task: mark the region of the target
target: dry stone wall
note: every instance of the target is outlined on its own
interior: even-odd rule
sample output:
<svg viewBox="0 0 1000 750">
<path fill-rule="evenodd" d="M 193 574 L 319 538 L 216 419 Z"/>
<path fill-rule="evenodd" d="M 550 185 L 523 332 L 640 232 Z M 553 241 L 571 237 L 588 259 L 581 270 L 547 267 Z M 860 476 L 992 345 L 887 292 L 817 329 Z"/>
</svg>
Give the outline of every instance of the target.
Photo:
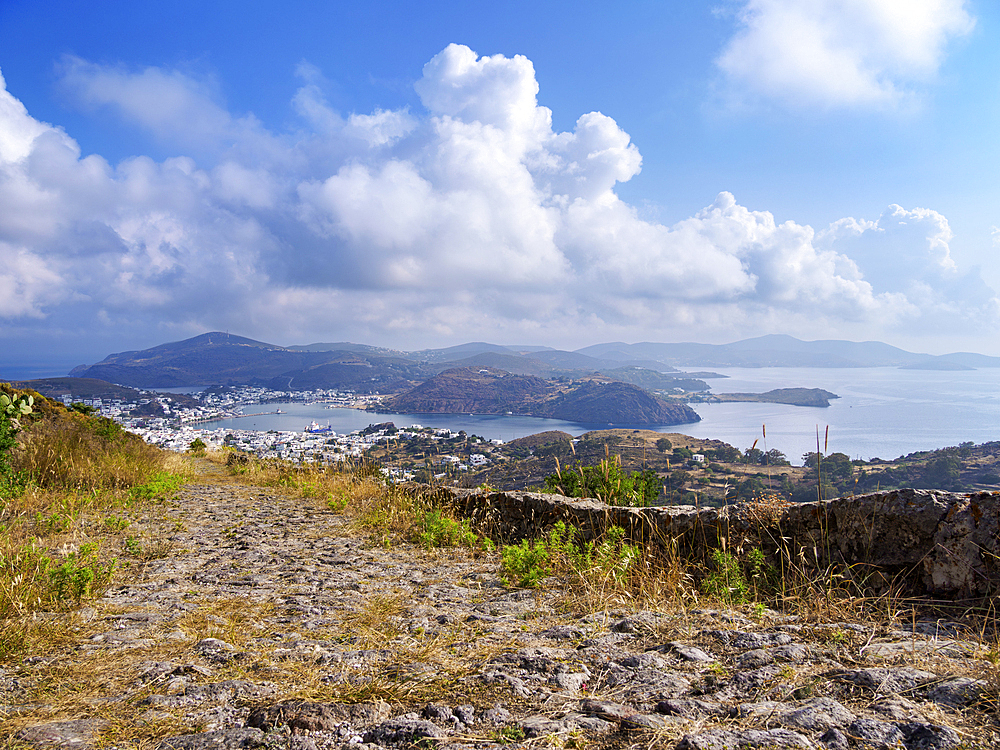
<svg viewBox="0 0 1000 750">
<path fill-rule="evenodd" d="M 436 487 L 432 492 L 438 500 L 479 521 L 501 539 L 512 540 L 533 536 L 560 521 L 578 528 L 586 538 L 594 538 L 611 526 L 623 527 L 629 539 L 647 544 L 674 545 L 682 555 L 702 559 L 726 539 L 732 547 L 737 540 L 752 539 L 773 557 L 784 555 L 797 564 L 822 569 L 835 566 L 866 585 L 880 587 L 905 585 L 910 591 L 948 597 L 982 596 L 995 591 L 1000 583 L 1000 493 L 957 494 L 940 491 L 904 489 L 788 506 L 781 510 L 762 514 L 756 506 L 744 504 L 702 509 L 691 506 L 667 506 L 643 509 L 608 506 L 600 502 L 532 492 L 489 492 Z"/>
</svg>

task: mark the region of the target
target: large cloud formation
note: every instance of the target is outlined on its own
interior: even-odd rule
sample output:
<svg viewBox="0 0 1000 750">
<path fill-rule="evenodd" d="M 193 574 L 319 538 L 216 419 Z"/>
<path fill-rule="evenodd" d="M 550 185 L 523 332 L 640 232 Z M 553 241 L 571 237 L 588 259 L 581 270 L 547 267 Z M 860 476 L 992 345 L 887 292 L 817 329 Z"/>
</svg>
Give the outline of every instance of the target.
<svg viewBox="0 0 1000 750">
<path fill-rule="evenodd" d="M 947 40 L 970 33 L 975 22 L 966 10 L 967 0 L 744 0 L 738 13 L 740 30 L 729 42 L 716 63 L 734 85 L 734 92 L 741 99 L 763 98 L 802 107 L 897 106 L 912 98 L 915 86 L 933 79 L 940 66 Z"/>
<path fill-rule="evenodd" d="M 94 336 L 111 331 L 142 345 L 214 328 L 281 342 L 350 339 L 414 348 L 472 338 L 571 345 L 618 337 L 646 340 L 744 335 L 772 331 L 873 337 L 929 325 L 977 330 L 998 320 L 998 297 L 972 272 L 961 274 L 950 257 L 948 221 L 934 211 L 891 206 L 877 221 L 845 219 L 822 231 L 745 208 L 725 191 L 699 213 L 670 227 L 644 220 L 615 194 L 615 186 L 640 172 L 641 154 L 615 120 L 597 111 L 580 116 L 572 132 L 554 132 L 550 110 L 538 105 L 533 63 L 523 57 L 481 57 L 465 46 L 451 45 L 428 62 L 416 87 L 426 112 L 384 111 L 344 116 L 328 107 L 308 65 L 299 70 L 305 81 L 292 102 L 306 124 L 294 133 L 272 133 L 251 115 L 235 117 L 214 101 L 209 89 L 179 73 L 154 69 L 134 72 L 68 59 L 62 83 L 85 105 L 109 107 L 188 155 L 156 161 L 141 155 L 112 166 L 98 155 L 81 156 L 79 145 L 61 129 L 36 121 L 6 88 L 0 90 L 0 312 L 8 336 Z"/>
</svg>

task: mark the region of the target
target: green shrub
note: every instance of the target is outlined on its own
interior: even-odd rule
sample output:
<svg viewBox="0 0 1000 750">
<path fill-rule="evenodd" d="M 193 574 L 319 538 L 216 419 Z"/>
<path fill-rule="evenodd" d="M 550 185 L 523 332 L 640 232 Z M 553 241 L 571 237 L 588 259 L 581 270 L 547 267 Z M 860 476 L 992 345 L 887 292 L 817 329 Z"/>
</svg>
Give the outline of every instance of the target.
<svg viewBox="0 0 1000 750">
<path fill-rule="evenodd" d="M 348 492 L 343 490 L 336 492 L 329 492 L 327 496 L 327 506 L 332 510 L 338 513 L 342 512 L 347 508 L 350 496 Z"/>
<path fill-rule="evenodd" d="M 130 555 L 137 557 L 141 557 L 143 553 L 142 543 L 134 536 L 130 536 L 125 539 L 124 544 L 125 551 Z"/>
<path fill-rule="evenodd" d="M 452 547 L 459 546 L 472 547 L 476 546 L 479 540 L 476 534 L 471 531 L 468 520 L 457 521 L 443 514 L 440 508 L 427 511 L 424 515 L 418 531 L 417 540 L 420 545 L 428 549 L 440 547 Z"/>
<path fill-rule="evenodd" d="M 130 526 L 130 522 L 126 519 L 117 515 L 112 515 L 104 519 L 103 523 L 106 528 L 114 532 L 121 531 Z"/>
<path fill-rule="evenodd" d="M 116 564 L 114 560 L 107 564 L 100 564 L 96 558 L 97 545 L 92 543 L 82 544 L 78 552 L 70 553 L 62 564 L 53 567 L 49 558 L 43 558 L 48 561 L 47 571 L 51 587 L 50 592 L 53 599 L 60 604 L 78 603 L 81 599 L 91 596 L 95 586 L 103 586 L 109 582 Z"/>
<path fill-rule="evenodd" d="M 739 605 L 748 603 L 751 599 L 770 593 L 775 586 L 777 573 L 766 561 L 764 553 L 758 548 L 750 549 L 744 561 L 724 549 L 713 549 L 711 556 L 714 568 L 701 583 L 703 592 L 716 597 L 730 605 Z"/>
<path fill-rule="evenodd" d="M 702 583 L 702 589 L 705 593 L 715 597 L 730 605 L 742 604 L 746 602 L 749 591 L 749 586 L 738 560 L 730 553 L 722 549 L 714 549 L 711 554 L 714 569 L 706 577 Z"/>
<path fill-rule="evenodd" d="M 545 487 L 547 492 L 557 492 L 568 497 L 595 498 L 609 505 L 639 507 L 647 507 L 656 503 L 662 486 L 659 476 L 651 468 L 626 474 L 622 469 L 620 456 L 608 456 L 594 466 L 577 466 L 563 471 L 557 460 L 556 473 L 545 477 Z"/>
<path fill-rule="evenodd" d="M 621 582 L 629 575 L 640 556 L 639 546 L 625 543 L 625 531 L 619 527 L 611 527 L 599 543 L 592 540 L 584 542 L 578 539 L 579 533 L 576 529 L 560 521 L 544 537 L 533 542 L 524 539 L 517 545 L 505 545 L 501 551 L 501 576 L 508 584 L 529 587 L 536 587 L 542 578 L 561 572 L 575 575 L 591 582 Z"/>
<path fill-rule="evenodd" d="M 509 585 L 515 585 L 531 588 L 537 587 L 541 579 L 551 574 L 550 564 L 551 560 L 551 555 L 544 540 L 538 539 L 532 543 L 527 540 L 523 540 L 517 545 L 505 545 L 501 551 L 501 578 Z"/>
<path fill-rule="evenodd" d="M 31 414 L 33 410 L 34 397 L 30 395 L 11 396 L 3 392 L 0 396 L 0 475 L 7 483 L 14 485 L 13 469 L 11 463 L 11 453 L 17 442 L 16 435 L 22 429 L 20 421 L 23 417 Z"/>
</svg>

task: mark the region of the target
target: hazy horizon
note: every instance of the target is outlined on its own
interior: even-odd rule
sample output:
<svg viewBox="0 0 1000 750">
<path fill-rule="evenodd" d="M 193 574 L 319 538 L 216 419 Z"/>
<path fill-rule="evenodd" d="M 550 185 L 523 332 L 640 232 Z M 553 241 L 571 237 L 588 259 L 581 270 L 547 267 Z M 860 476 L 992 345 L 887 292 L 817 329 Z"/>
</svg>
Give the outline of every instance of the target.
<svg viewBox="0 0 1000 750">
<path fill-rule="evenodd" d="M 730 342 L 774 332 L 806 339 L 879 340 L 912 352 L 1000 354 L 998 131 L 1000 118 L 991 83 L 1000 58 L 1000 8 L 983 0 L 870 0 L 864 3 L 727 0 L 713 7 L 690 4 L 513 3 L 500 7 L 379 0 L 353 8 L 300 2 L 137 4 L 111 0 L 100 14 L 75 2 L 11 0 L 0 5 L 0 368 L 54 371 L 218 329 L 282 345 L 342 340 L 410 351 L 476 341 L 511 341 L 570 350 L 605 341 Z"/>
</svg>

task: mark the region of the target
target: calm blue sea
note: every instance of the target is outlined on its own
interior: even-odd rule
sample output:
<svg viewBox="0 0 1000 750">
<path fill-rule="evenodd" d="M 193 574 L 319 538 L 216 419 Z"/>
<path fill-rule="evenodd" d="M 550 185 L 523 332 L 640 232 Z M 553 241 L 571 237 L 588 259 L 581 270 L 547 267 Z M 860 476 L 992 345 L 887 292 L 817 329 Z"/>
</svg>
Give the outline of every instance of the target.
<svg viewBox="0 0 1000 750">
<path fill-rule="evenodd" d="M 957 372 L 946 372 L 877 368 L 825 369 L 817 368 L 713 368 L 729 378 L 709 380 L 713 392 L 761 392 L 780 387 L 824 388 L 841 396 L 828 409 L 753 403 L 694 404 L 703 421 L 694 424 L 653 428 L 663 432 L 678 432 L 696 437 L 719 439 L 745 450 L 758 440 L 758 447 L 779 449 L 798 465 L 804 453 L 815 450 L 817 430 L 823 452 L 843 452 L 854 458 L 894 458 L 916 451 L 956 445 L 964 441 L 979 443 L 1000 439 L 1000 368 Z M 349 409 L 326 409 L 321 405 L 288 404 L 280 406 L 288 414 L 251 417 L 205 424 L 209 428 L 301 431 L 311 421 L 328 424 L 338 433 L 350 432 L 378 422 L 391 421 L 398 426 L 417 424 L 465 431 L 491 439 L 507 440 L 547 430 L 561 430 L 575 435 L 609 426 L 513 416 L 473 415 L 381 414 Z"/>
</svg>

